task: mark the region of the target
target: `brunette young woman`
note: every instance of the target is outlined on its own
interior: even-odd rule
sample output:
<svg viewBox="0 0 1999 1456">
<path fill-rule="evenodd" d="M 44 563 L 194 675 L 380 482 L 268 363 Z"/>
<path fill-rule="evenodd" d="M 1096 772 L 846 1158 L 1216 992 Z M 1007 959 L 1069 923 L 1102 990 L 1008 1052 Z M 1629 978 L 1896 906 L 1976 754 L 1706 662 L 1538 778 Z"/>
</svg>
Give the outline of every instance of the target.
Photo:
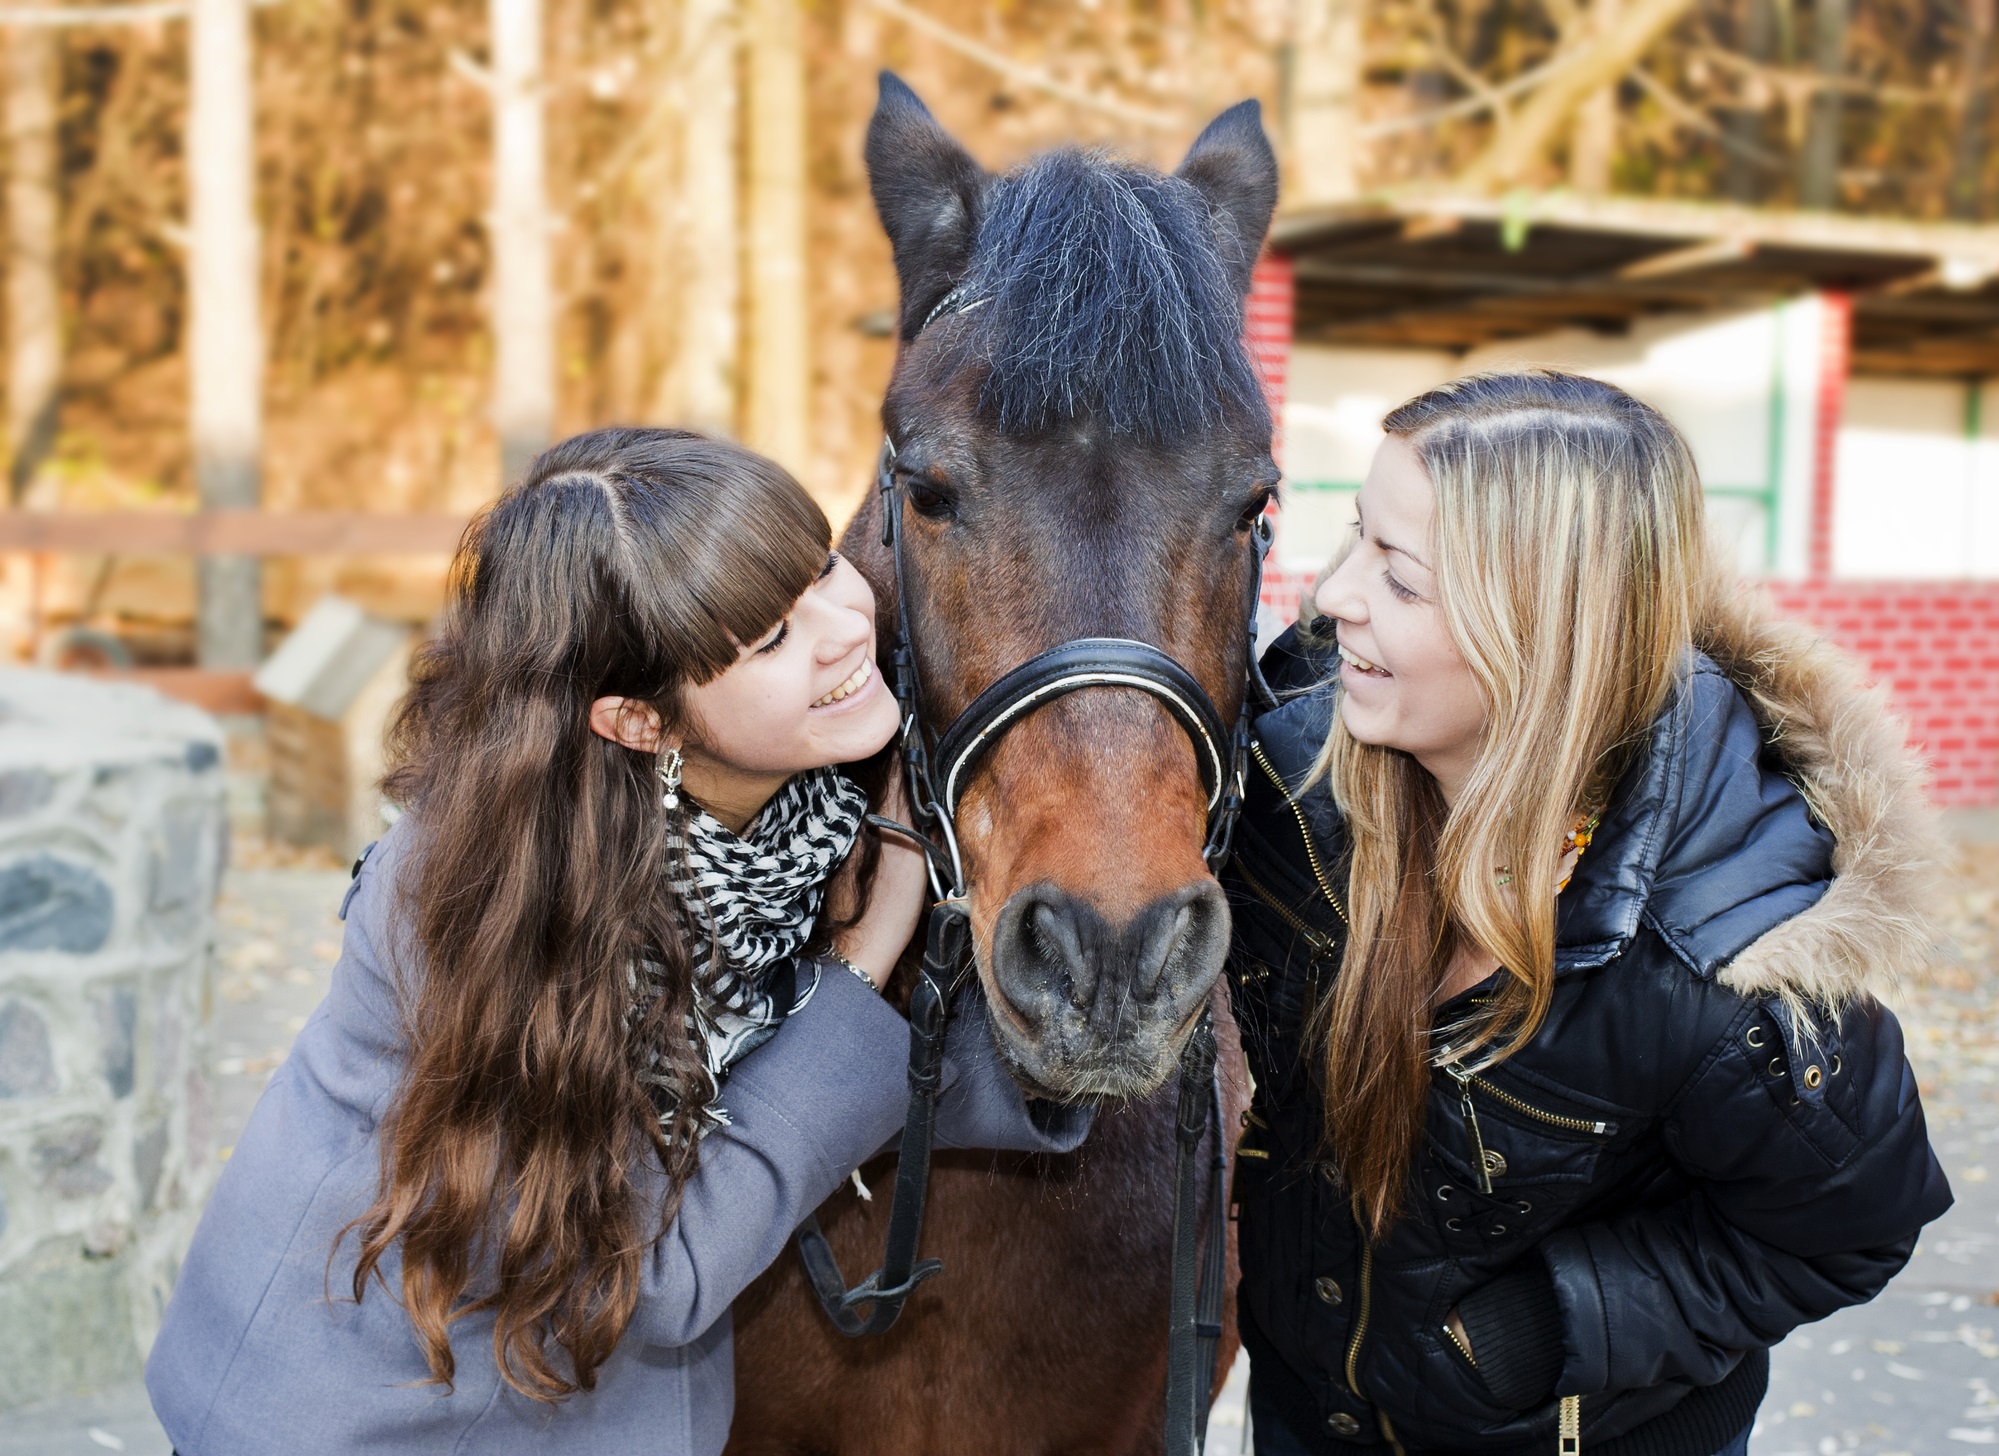
<svg viewBox="0 0 1999 1456">
<path fill-rule="evenodd" d="M 914 850 L 861 840 L 866 795 L 836 766 L 870 759 L 894 736 L 898 713 L 875 668 L 875 605 L 866 582 L 831 550 L 827 519 L 782 470 L 740 448 L 671 430 L 609 430 L 557 445 L 475 525 L 460 552 L 442 628 L 420 653 L 393 737 L 388 793 L 406 812 L 357 868 L 334 985 L 258 1104 L 202 1219 L 147 1370 L 156 1411 L 183 1456 L 273 1451 L 719 1453 L 733 1405 L 730 1301 L 785 1249 L 797 1222 L 898 1131 L 906 1102 L 907 1025 L 878 993 L 921 913 L 923 870 Z M 939 1133 L 955 1145 L 1066 1150 L 1087 1130 L 1084 1114 L 1046 1108 L 1034 1120 L 994 1054 L 982 1007 L 970 1004 L 950 1030 Z"/>
<path fill-rule="evenodd" d="M 1873 1297 L 1909 1257 L 1919 1229 L 1949 1206 L 1894 1020 L 1871 992 L 1925 956 L 1922 903 L 1940 868 L 1900 731 L 1829 649 L 1772 622 L 1708 567 L 1700 485 L 1686 444 L 1661 415 L 1609 384 L 1541 372 L 1466 378 L 1397 408 L 1358 499 L 1357 540 L 1315 590 L 1317 619 L 1273 646 L 1265 671 L 1291 698 L 1255 723 L 1258 771 L 1227 882 L 1236 917 L 1231 984 L 1258 1088 L 1237 1169 L 1243 1275 L 1238 1306 L 1261 1456 L 1351 1451 L 1699 1456 L 1742 1452 L 1768 1377 L 1768 1348 L 1798 1326 Z"/>
</svg>

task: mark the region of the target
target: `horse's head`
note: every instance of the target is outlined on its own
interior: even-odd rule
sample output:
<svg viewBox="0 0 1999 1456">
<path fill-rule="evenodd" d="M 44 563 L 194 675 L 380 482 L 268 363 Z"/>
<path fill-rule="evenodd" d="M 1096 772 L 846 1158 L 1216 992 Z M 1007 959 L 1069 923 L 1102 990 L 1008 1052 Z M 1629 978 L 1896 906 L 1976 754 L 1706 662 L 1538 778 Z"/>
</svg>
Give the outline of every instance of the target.
<svg viewBox="0 0 1999 1456">
<path fill-rule="evenodd" d="M 1173 175 L 1099 154 L 1058 150 L 1000 177 L 982 170 L 899 80 L 886 75 L 866 145 L 873 195 L 893 248 L 901 289 L 898 357 L 883 411 L 903 495 L 904 581 L 917 640 L 926 720 L 940 730 L 1001 675 L 1043 650 L 1083 636 L 1138 639 L 1162 649 L 1191 672 L 1230 720 L 1242 707 L 1252 528 L 1276 485 L 1269 414 L 1242 339 L 1244 294 L 1276 197 L 1276 166 L 1253 101 L 1226 112 L 1205 131 Z M 1192 743 L 1158 699 L 1138 690 L 1099 687 L 1055 699 L 1015 723 L 970 774 L 958 806 L 979 965 L 1002 1049 L 1029 1088 L 1061 1097 L 1136 1095 L 1163 1081 L 1220 972 L 1230 930 L 1227 906 L 1202 857 L 1208 800 Z M 878 499 L 850 534 L 879 591 L 885 641 L 895 618 L 894 577 L 879 547 Z"/>
</svg>

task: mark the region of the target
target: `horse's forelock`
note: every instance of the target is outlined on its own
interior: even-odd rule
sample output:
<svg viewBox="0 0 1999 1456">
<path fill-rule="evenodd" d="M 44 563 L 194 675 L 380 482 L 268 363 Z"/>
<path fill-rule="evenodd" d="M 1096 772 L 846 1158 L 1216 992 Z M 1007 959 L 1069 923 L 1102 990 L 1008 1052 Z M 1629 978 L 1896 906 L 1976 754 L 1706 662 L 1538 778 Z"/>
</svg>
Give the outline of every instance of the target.
<svg viewBox="0 0 1999 1456">
<path fill-rule="evenodd" d="M 1046 154 L 993 184 L 985 200 L 969 275 L 960 293 L 978 306 L 965 317 L 965 344 L 986 366 L 979 409 L 1004 435 L 1033 436 L 1087 415 L 1112 433 L 1168 443 L 1237 418 L 1264 421 L 1266 405 L 1242 338 L 1243 305 L 1200 192 L 1183 180 L 1100 154 L 1067 149 Z"/>
</svg>

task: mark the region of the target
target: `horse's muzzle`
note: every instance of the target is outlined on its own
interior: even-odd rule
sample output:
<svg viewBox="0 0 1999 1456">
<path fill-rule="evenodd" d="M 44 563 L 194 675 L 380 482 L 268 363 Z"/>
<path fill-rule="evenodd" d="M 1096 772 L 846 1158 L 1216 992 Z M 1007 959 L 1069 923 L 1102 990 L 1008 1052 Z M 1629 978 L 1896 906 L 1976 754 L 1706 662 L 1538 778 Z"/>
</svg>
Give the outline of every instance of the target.
<svg viewBox="0 0 1999 1456">
<path fill-rule="evenodd" d="M 1005 1053 L 1022 1077 L 1040 1090 L 1066 1098 L 1143 1096 L 1159 1085 L 1173 1068 L 1183 1036 L 1221 971 L 1231 929 L 1226 901 L 1216 881 L 1203 877 L 1153 901 L 1120 925 L 1112 924 L 1090 904 L 1046 882 L 1019 891 L 1001 908 L 992 932 L 989 972 L 992 987 L 1006 1005 L 994 1022 Z"/>
</svg>

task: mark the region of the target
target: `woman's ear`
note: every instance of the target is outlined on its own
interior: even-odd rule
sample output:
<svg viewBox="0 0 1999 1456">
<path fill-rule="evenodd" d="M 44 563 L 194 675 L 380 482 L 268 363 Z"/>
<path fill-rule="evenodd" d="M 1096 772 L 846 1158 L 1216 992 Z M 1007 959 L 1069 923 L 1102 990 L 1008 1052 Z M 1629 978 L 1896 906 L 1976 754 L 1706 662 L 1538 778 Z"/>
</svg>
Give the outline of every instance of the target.
<svg viewBox="0 0 1999 1456">
<path fill-rule="evenodd" d="M 605 696 L 592 701 L 589 717 L 590 728 L 602 738 L 632 750 L 656 756 L 662 748 L 661 720 L 656 709 L 640 700 L 616 696 Z"/>
</svg>

